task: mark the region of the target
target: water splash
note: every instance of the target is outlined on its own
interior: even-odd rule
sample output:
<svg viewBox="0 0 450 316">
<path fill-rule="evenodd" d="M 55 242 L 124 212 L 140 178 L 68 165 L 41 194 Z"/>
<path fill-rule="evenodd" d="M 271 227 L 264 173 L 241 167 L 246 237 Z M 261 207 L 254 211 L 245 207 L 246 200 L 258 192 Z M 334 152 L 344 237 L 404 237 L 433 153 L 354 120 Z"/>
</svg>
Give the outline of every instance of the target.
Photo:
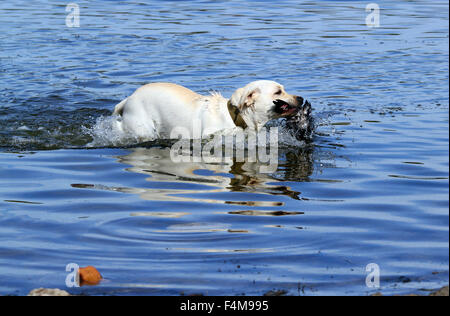
<svg viewBox="0 0 450 316">
<path fill-rule="evenodd" d="M 102 116 L 97 118 L 96 122 L 92 127 L 88 128 L 83 128 L 83 132 L 91 137 L 92 141 L 85 146 L 89 148 L 98 147 L 123 147 L 141 143 L 142 141 L 138 136 L 131 133 L 124 132 L 119 126 L 118 123 L 119 117 L 114 115 L 112 116 Z"/>
<path fill-rule="evenodd" d="M 110 111 L 105 109 L 85 108 L 74 110 L 68 110 L 64 108 L 52 109 L 39 107 L 31 109 L 24 109 L 21 113 L 16 109 L 2 108 L 0 120 L 0 147 L 6 151 L 23 151 L 69 149 L 133 147 L 140 145 L 158 145 L 167 146 L 173 142 L 160 140 L 151 142 L 147 139 L 143 139 L 129 132 L 123 132 L 118 123 L 119 117 L 111 115 Z M 268 123 L 265 127 L 278 127 L 279 131 L 278 136 L 280 147 L 304 147 L 305 142 L 297 139 L 282 120 L 276 120 Z M 227 132 L 235 134 L 236 130 Z"/>
<path fill-rule="evenodd" d="M 92 141 L 85 146 L 90 148 L 97 147 L 126 147 L 135 146 L 141 144 L 150 144 L 161 143 L 155 140 L 142 139 L 142 138 L 128 131 L 124 131 L 120 126 L 120 117 L 115 115 L 111 116 L 102 116 L 98 118 L 93 126 L 88 128 L 84 127 L 82 132 L 91 137 Z M 278 127 L 278 145 L 282 147 L 302 147 L 311 139 L 302 140 L 296 138 L 296 134 L 292 132 L 291 128 L 285 123 L 285 120 L 275 120 L 270 122 L 266 125 L 268 132 L 271 127 Z M 234 139 L 235 146 L 238 146 L 247 148 L 248 133 L 246 131 L 245 138 L 241 141 L 245 142 L 245 145 L 238 143 L 240 139 Z M 226 131 L 221 131 L 219 135 L 236 135 L 240 129 L 231 129 Z M 265 143 L 270 144 L 269 131 L 266 135 L 267 139 Z M 203 140 L 206 142 L 212 140 L 212 135 L 211 138 Z"/>
</svg>

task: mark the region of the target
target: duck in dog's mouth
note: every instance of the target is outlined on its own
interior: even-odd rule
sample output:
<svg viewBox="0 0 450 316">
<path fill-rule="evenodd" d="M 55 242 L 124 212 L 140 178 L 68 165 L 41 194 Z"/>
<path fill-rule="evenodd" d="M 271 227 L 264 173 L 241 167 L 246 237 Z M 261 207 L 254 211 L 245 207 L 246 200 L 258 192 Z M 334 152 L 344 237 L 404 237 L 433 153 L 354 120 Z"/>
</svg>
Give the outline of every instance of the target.
<svg viewBox="0 0 450 316">
<path fill-rule="evenodd" d="M 298 111 L 294 115 L 290 115 L 286 117 L 284 125 L 287 127 L 290 134 L 299 140 L 304 141 L 311 141 L 314 133 L 315 124 L 314 123 L 314 119 L 312 115 L 312 107 L 309 101 L 305 100 L 304 104 L 298 107 Z"/>
</svg>

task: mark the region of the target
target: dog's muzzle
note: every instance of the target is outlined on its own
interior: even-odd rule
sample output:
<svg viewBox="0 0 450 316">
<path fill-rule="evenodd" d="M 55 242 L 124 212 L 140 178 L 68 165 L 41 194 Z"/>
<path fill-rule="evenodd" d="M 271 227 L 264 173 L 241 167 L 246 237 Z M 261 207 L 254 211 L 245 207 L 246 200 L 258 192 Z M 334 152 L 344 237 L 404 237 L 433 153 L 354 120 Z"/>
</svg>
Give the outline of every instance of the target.
<svg viewBox="0 0 450 316">
<path fill-rule="evenodd" d="M 303 98 L 299 97 L 296 97 L 296 102 L 294 102 L 298 104 L 291 104 L 283 100 L 279 99 L 273 101 L 274 105 L 274 107 L 273 111 L 279 115 L 283 117 L 287 117 L 295 115 L 300 111 L 303 103 Z"/>
</svg>

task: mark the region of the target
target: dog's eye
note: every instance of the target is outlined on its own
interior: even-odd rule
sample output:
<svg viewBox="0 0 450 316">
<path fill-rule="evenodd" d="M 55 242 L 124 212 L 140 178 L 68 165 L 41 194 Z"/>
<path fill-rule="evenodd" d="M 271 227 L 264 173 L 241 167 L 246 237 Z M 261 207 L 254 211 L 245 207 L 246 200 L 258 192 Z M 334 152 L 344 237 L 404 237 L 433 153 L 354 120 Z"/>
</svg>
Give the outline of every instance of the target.
<svg viewBox="0 0 450 316">
<path fill-rule="evenodd" d="M 275 94 L 276 95 L 281 95 L 282 94 L 282 90 L 278 90 Z"/>
</svg>

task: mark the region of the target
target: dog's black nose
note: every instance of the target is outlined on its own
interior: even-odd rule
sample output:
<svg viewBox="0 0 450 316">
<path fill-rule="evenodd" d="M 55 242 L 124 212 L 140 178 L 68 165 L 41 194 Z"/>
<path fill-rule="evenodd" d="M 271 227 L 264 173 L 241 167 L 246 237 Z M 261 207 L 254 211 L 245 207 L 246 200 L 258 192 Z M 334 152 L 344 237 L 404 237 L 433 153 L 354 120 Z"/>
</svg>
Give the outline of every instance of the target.
<svg viewBox="0 0 450 316">
<path fill-rule="evenodd" d="M 296 100 L 298 104 L 298 106 L 302 106 L 304 101 L 304 99 L 302 97 L 298 96 L 297 95 Z"/>
</svg>

